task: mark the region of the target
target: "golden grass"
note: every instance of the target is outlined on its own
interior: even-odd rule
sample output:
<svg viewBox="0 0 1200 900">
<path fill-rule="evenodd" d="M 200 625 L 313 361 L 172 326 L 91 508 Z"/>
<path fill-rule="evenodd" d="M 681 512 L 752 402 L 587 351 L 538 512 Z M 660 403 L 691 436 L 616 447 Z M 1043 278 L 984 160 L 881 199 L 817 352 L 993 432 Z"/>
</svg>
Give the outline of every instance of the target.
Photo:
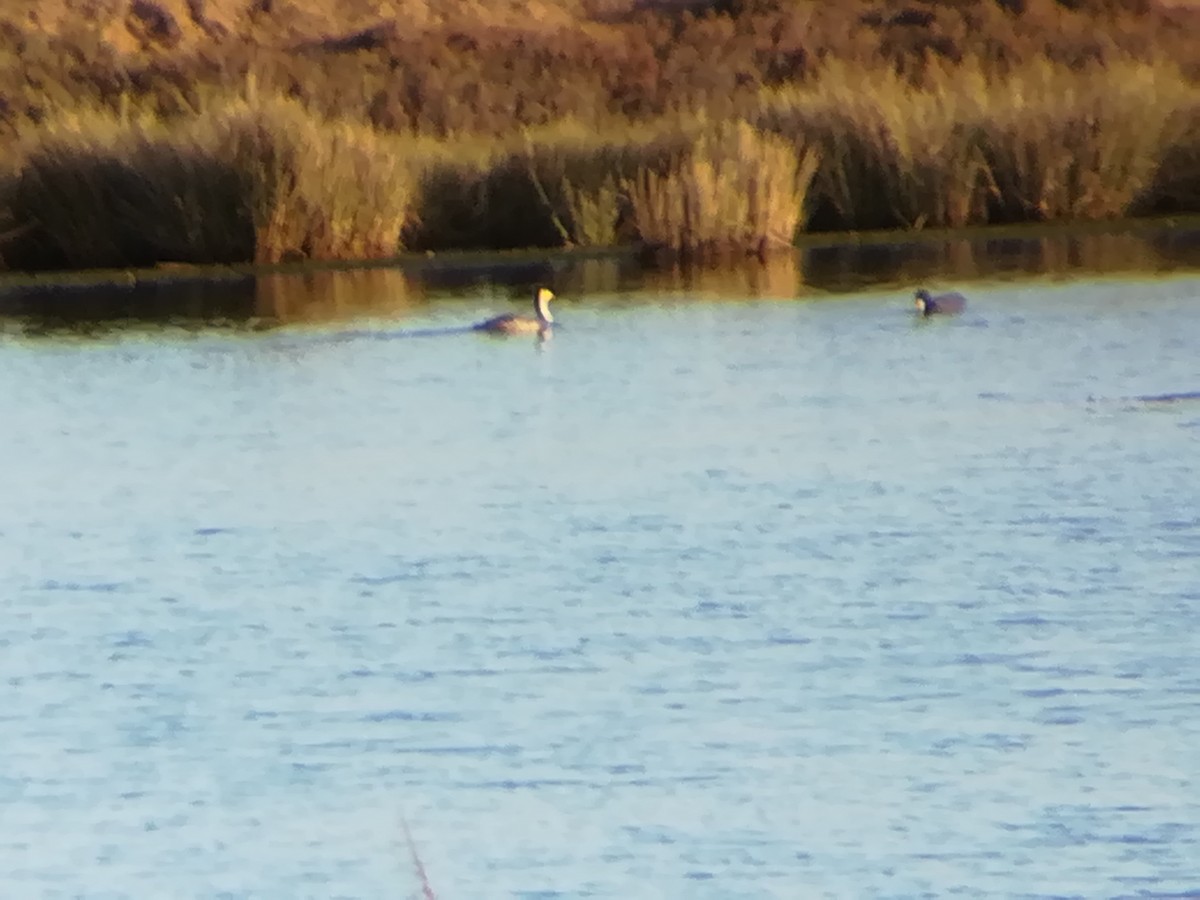
<svg viewBox="0 0 1200 900">
<path fill-rule="evenodd" d="M 278 97 L 259 99 L 252 90 L 181 121 L 165 122 L 144 114 L 86 109 L 65 113 L 23 136 L 20 146 L 22 160 L 3 185 L 4 205 L 27 232 L 16 243 L 26 245 L 34 267 L 90 268 L 147 265 L 163 262 L 276 262 L 287 259 L 354 259 L 391 257 L 402 250 L 401 235 L 415 196 L 417 177 L 408 157 L 413 142 L 377 133 L 366 124 L 316 119 L 297 103 Z"/>
<path fill-rule="evenodd" d="M 591 126 L 572 118 L 545 127 L 526 130 L 519 164 L 526 168 L 535 191 L 549 213 L 563 241 L 567 246 L 602 247 L 639 239 L 630 222 L 633 212 L 629 184 L 639 173 L 663 167 L 673 154 L 681 153 L 693 138 L 694 122 L 665 117 L 645 124 L 617 119 Z"/>
<path fill-rule="evenodd" d="M 188 146 L 176 145 L 171 153 L 162 152 L 169 138 L 167 129 L 155 119 L 138 115 L 115 115 L 101 110 L 81 109 L 50 121 L 24 143 L 22 163 L 5 186 L 5 202 L 15 220 L 25 227 L 15 244 L 27 244 L 36 262 L 64 268 L 112 267 L 164 259 L 190 261 L 184 244 L 194 252 L 196 261 L 226 261 L 240 257 L 247 234 L 225 215 L 211 215 L 234 196 L 232 172 L 222 166 L 214 170 Z"/>
<path fill-rule="evenodd" d="M 293 101 L 275 100 L 262 103 L 237 101 L 196 122 L 192 138 L 215 158 L 229 162 L 241 177 L 245 193 L 241 207 L 254 224 L 256 262 L 275 262 L 292 257 L 318 259 L 391 257 L 402 249 L 401 236 L 416 190 L 416 176 L 407 157 L 410 149 L 402 139 L 381 135 L 361 123 L 318 121 Z"/>
<path fill-rule="evenodd" d="M 823 214 L 831 226 L 846 229 L 950 227 L 965 225 L 979 214 L 975 194 L 981 175 L 981 160 L 972 126 L 988 87 L 976 83 L 976 91 L 960 90 L 958 79 L 949 77 L 932 88 L 919 88 L 890 70 L 861 71 L 836 63 L 827 64 L 812 85 L 765 93 L 757 120 L 763 127 L 798 140 L 812 140 L 821 150 L 821 163 L 813 184 L 813 202 L 823 207 Z"/>
<path fill-rule="evenodd" d="M 1041 60 L 991 72 L 978 63 L 927 67 L 920 85 L 889 71 L 865 71 L 836 63 L 827 64 L 811 85 L 764 92 L 753 120 L 770 131 L 812 141 L 820 148 L 822 161 L 813 185 L 813 204 L 821 227 L 848 229 L 947 227 L 1003 222 L 1114 218 L 1156 205 L 1150 193 L 1163 165 L 1189 141 L 1200 110 L 1200 88 L 1186 81 L 1173 63 L 1143 64 L 1127 60 L 1079 71 Z"/>
<path fill-rule="evenodd" d="M 680 256 L 762 252 L 791 245 L 798 230 L 951 227 L 999 222 L 1103 219 L 1159 210 L 1186 211 L 1200 205 L 1200 90 L 1170 62 L 1150 64 L 1123 59 L 1077 70 L 1043 60 L 1000 68 L 969 61 L 954 66 L 928 61 L 918 81 L 891 71 L 826 62 L 807 83 L 758 90 L 732 117 L 717 117 L 701 109 L 637 120 L 612 115 L 598 122 L 564 118 L 497 139 L 466 132 L 437 137 L 380 130 L 362 121 L 319 115 L 300 102 L 257 90 L 252 79 L 237 93 L 206 99 L 198 110 L 166 119 L 128 103 L 115 111 L 83 106 L 24 129 L 11 147 L 9 168 L 0 178 L 0 258 L 13 269 L 120 267 L 172 262 L 274 262 L 293 259 L 379 259 L 403 251 L 634 244 Z"/>
<path fill-rule="evenodd" d="M 519 164 L 527 169 L 532 186 L 548 212 L 563 244 L 569 246 L 592 247 L 612 246 L 624 240 L 620 228 L 627 207 L 622 181 L 650 162 L 663 132 L 662 122 L 649 126 L 623 122 L 614 122 L 598 127 L 570 118 L 541 128 L 525 130 Z"/>
<path fill-rule="evenodd" d="M 721 123 L 707 127 L 701 122 L 698 136 L 685 152 L 672 160 L 664 172 L 644 167 L 625 185 L 635 233 L 646 248 L 692 257 L 746 253 L 763 254 L 769 249 L 792 246 L 818 158 L 810 147 L 800 147 L 764 132 L 745 122 Z"/>
<path fill-rule="evenodd" d="M 560 246 L 610 247 L 627 237 L 619 227 L 629 204 L 620 184 L 645 166 L 658 165 L 680 141 L 675 122 L 636 123 L 615 118 L 589 127 L 574 119 L 564 119 L 542 127 L 522 129 L 505 141 L 486 141 L 474 135 L 453 135 L 440 143 L 423 170 L 421 195 L 413 226 L 413 246 L 419 249 L 501 249 Z"/>
<path fill-rule="evenodd" d="M 744 121 L 710 121 L 702 115 L 679 115 L 648 123 L 610 122 L 598 133 L 571 119 L 525 132 L 505 145 L 461 159 L 448 151 L 424 174 L 415 245 L 434 248 L 560 246 L 604 247 L 632 241 L 651 249 L 692 256 L 723 252 L 758 252 L 791 245 L 804 209 L 804 194 L 815 170 L 816 152 L 763 133 Z"/>
<path fill-rule="evenodd" d="M 1076 73 L 1044 63 L 1025 65 L 1008 80 L 1003 91 L 990 91 L 987 108 L 978 125 L 993 184 L 990 199 L 992 221 L 1111 219 L 1131 213 L 1143 199 L 1169 152 L 1185 134 L 1200 104 L 1200 92 L 1185 80 L 1176 66 L 1165 63 L 1153 66 L 1124 62 L 1086 73 Z"/>
</svg>

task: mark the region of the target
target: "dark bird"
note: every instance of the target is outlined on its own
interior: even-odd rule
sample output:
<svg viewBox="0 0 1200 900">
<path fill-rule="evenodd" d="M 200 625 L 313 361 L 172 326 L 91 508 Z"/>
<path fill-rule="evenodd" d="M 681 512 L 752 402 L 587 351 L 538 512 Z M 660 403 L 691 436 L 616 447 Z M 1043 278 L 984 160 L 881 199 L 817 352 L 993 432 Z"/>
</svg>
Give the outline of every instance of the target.
<svg viewBox="0 0 1200 900">
<path fill-rule="evenodd" d="M 510 313 L 497 316 L 474 325 L 473 330 L 496 334 L 525 334 L 544 333 L 550 328 L 554 321 L 549 309 L 549 303 L 555 296 L 548 288 L 539 287 L 534 290 L 533 301 L 535 314 L 533 318 Z"/>
<path fill-rule="evenodd" d="M 915 293 L 915 304 L 919 313 L 926 317 L 937 314 L 956 314 L 962 312 L 967 301 L 960 293 L 954 292 L 932 295 L 926 289 L 918 289 Z"/>
</svg>

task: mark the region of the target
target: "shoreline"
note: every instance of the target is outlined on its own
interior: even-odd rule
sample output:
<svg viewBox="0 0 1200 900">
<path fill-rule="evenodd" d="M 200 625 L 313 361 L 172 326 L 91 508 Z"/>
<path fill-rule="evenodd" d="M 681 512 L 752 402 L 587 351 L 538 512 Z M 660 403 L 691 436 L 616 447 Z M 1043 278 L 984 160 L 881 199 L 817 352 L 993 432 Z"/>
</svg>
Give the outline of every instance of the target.
<svg viewBox="0 0 1200 900">
<path fill-rule="evenodd" d="M 507 250 L 452 250 L 435 253 L 405 253 L 386 259 L 356 260 L 317 260 L 267 264 L 246 263 L 229 265 L 168 264 L 144 268 L 46 271 L 33 273 L 0 271 L 0 295 L 7 291 L 112 288 L 179 282 L 238 280 L 276 275 L 297 275 L 393 269 L 415 274 L 431 271 L 465 272 L 472 269 L 489 270 L 530 266 L 569 266 L 588 261 L 638 262 L 641 249 L 628 245 L 602 248 L 526 248 Z M 793 247 L 776 251 L 779 256 L 814 250 L 843 249 L 1000 240 L 1028 241 L 1082 237 L 1173 233 L 1200 236 L 1200 214 L 1193 214 L 1097 221 L 1033 223 L 971 226 L 955 229 L 940 229 L 812 233 L 800 236 Z M 752 259 L 719 259 L 715 265 L 753 263 Z M 683 264 L 683 268 L 708 266 L 706 260 Z"/>
<path fill-rule="evenodd" d="M 404 253 L 388 259 L 344 260 L 309 260 L 295 263 L 215 265 L 161 265 L 138 269 L 69 270 L 48 272 L 0 272 L 0 309 L 6 295 L 60 294 L 180 286 L 199 283 L 252 282 L 264 277 L 328 275 L 395 270 L 407 276 L 446 274 L 462 275 L 475 270 L 486 276 L 516 275 L 519 282 L 521 269 L 568 269 L 591 262 L 638 265 L 654 271 L 665 266 L 643 263 L 636 246 L 593 248 L 527 248 L 504 251 L 447 251 L 440 253 Z M 946 229 L 926 229 L 919 232 L 846 232 L 803 235 L 794 247 L 779 251 L 763 260 L 745 258 L 672 264 L 665 268 L 682 272 L 744 266 L 766 270 L 788 257 L 798 257 L 807 252 L 868 250 L 875 248 L 971 244 L 992 241 L 1066 241 L 1110 236 L 1167 235 L 1193 236 L 1200 243 L 1200 215 L 1133 218 L 1100 222 L 1056 222 Z"/>
</svg>

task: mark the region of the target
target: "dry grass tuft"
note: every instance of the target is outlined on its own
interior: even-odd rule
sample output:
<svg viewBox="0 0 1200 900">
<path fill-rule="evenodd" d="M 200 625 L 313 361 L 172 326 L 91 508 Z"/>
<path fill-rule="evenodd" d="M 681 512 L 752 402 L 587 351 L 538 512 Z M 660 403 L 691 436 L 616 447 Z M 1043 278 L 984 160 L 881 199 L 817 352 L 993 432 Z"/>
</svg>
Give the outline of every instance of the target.
<svg viewBox="0 0 1200 900">
<path fill-rule="evenodd" d="M 174 139 L 159 120 L 142 115 L 115 115 L 104 110 L 84 109 L 55 118 L 25 140 L 23 164 L 4 186 L 4 203 L 24 231 L 14 240 L 10 258 L 32 268 L 100 268 L 147 265 L 160 261 L 197 262 L 230 262 L 245 258 L 254 237 L 248 223 L 236 215 L 241 189 L 236 170 L 204 153 L 199 146 Z"/>
<path fill-rule="evenodd" d="M 228 163 L 238 172 L 244 192 L 240 210 L 252 220 L 255 238 L 254 261 L 269 263 L 288 259 L 387 258 L 402 251 L 402 233 L 408 221 L 417 187 L 417 173 L 410 158 L 412 144 L 400 137 L 380 134 L 366 124 L 316 118 L 294 101 L 275 99 L 236 100 L 196 119 L 180 130 L 185 142 L 190 138 L 212 157 Z"/>
<path fill-rule="evenodd" d="M 742 121 L 705 127 L 687 150 L 673 159 L 663 171 L 643 167 L 626 185 L 634 231 L 644 247 L 690 258 L 734 254 L 764 254 L 768 249 L 791 246 L 804 208 L 807 191 L 816 169 L 817 155 L 809 147 L 801 147 L 765 133 Z"/>
<path fill-rule="evenodd" d="M 1 188 L 5 207 L 24 230 L 15 240 L 9 256 L 31 268 L 84 268 L 145 266 L 163 262 L 276 262 L 287 259 L 381 258 L 398 254 L 417 183 L 403 138 L 378 134 L 365 124 L 319 120 L 294 101 L 273 97 L 259 100 L 252 92 L 178 123 L 166 123 L 152 116 L 88 109 L 65 114 L 24 135 L 22 162 Z"/>
<path fill-rule="evenodd" d="M 1000 89 L 989 92 L 987 106 L 978 124 L 993 186 L 989 196 L 989 222 L 1111 219 L 1127 215 L 1143 204 L 1168 153 L 1184 135 L 1200 93 L 1184 80 L 1177 66 L 1163 64 L 1151 66 L 1125 61 L 1083 74 L 1044 63 L 1031 64 L 1014 73 Z"/>
<path fill-rule="evenodd" d="M 926 67 L 920 85 L 889 71 L 862 71 L 833 62 L 809 85 L 763 93 L 755 120 L 768 131 L 810 139 L 820 148 L 822 162 L 813 186 L 813 227 L 823 229 L 866 229 L 946 227 L 1005 222 L 1112 218 L 1163 205 L 1154 193 L 1189 181 L 1186 176 L 1164 179 L 1163 167 L 1190 169 L 1179 148 L 1193 144 L 1188 132 L 1200 106 L 1200 90 L 1170 64 L 1149 65 L 1126 59 L 1079 72 L 1044 60 L 991 70 L 978 63 Z"/>
<path fill-rule="evenodd" d="M 969 91 L 947 90 L 950 78 L 936 89 L 917 88 L 901 76 L 886 70 L 862 71 L 832 62 L 810 85 L 765 94 L 757 120 L 762 127 L 795 140 L 808 140 L 821 149 L 821 163 L 812 188 L 814 217 L 819 227 L 837 229 L 918 228 L 926 226 L 951 227 L 965 225 L 980 214 L 976 197 L 982 166 L 973 125 L 981 95 Z"/>
</svg>

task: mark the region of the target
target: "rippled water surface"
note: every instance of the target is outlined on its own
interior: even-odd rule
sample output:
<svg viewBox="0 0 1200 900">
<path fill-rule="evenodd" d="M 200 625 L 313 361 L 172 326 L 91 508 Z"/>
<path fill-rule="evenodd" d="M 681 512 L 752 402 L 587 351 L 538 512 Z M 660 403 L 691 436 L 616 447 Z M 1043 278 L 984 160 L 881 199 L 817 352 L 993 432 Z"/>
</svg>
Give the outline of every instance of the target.
<svg viewBox="0 0 1200 900">
<path fill-rule="evenodd" d="M 322 297 L 355 279 L 394 302 L 364 311 L 344 297 L 322 323 L 256 331 L 155 325 L 70 332 L 9 326 L 0 341 L 0 889 L 2 897 L 412 897 L 422 892 L 402 823 L 406 822 L 438 898 L 760 898 L 948 896 L 1197 896 L 1200 880 L 1200 398 L 1148 402 L 1137 397 L 1200 391 L 1200 277 L 1184 266 L 1158 273 L 954 280 L 971 298 L 960 319 L 916 321 L 906 286 L 813 256 L 827 289 L 798 290 L 796 274 L 733 273 L 714 281 L 558 272 L 560 330 L 549 340 L 495 340 L 448 329 L 512 306 L 507 290 L 477 276 L 456 284 L 379 274 L 322 275 Z"/>
</svg>

